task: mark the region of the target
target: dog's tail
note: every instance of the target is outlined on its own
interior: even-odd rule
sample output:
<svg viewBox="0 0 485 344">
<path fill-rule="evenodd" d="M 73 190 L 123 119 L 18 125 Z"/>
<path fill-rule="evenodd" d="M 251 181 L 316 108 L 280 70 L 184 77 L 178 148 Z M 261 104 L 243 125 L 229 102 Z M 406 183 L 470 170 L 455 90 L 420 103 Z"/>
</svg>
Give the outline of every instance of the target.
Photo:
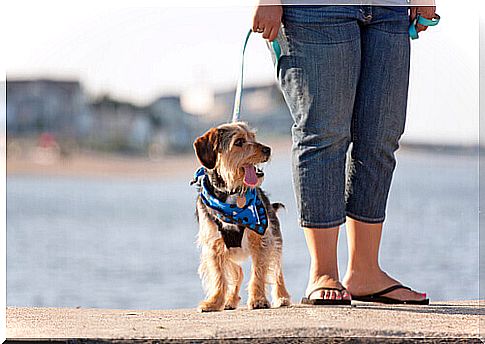
<svg viewBox="0 0 485 344">
<path fill-rule="evenodd" d="M 285 205 L 283 203 L 277 202 L 276 203 L 272 203 L 271 205 L 274 211 L 276 212 L 280 209 L 282 208 L 285 209 Z"/>
</svg>

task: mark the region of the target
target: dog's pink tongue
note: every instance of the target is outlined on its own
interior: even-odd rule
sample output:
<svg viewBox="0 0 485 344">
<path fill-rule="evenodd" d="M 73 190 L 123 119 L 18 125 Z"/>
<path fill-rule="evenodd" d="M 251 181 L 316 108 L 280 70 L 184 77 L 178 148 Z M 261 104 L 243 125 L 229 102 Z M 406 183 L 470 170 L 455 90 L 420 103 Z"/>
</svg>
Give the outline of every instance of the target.
<svg viewBox="0 0 485 344">
<path fill-rule="evenodd" d="M 252 165 L 245 165 L 243 166 L 245 173 L 244 178 L 244 182 L 247 186 L 252 187 L 256 186 L 256 185 L 258 181 L 255 167 Z"/>
</svg>

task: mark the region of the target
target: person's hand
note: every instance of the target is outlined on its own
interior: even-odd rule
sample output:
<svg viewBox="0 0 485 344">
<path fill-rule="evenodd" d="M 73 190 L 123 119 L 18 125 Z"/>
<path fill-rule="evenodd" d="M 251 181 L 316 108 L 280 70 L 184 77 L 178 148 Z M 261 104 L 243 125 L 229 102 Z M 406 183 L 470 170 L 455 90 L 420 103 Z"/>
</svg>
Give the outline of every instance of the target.
<svg viewBox="0 0 485 344">
<path fill-rule="evenodd" d="M 281 22 L 283 11 L 282 5 L 262 5 L 263 0 L 259 2 L 261 3 L 255 8 L 253 19 L 252 32 L 262 33 L 262 37 L 270 41 L 272 41 L 277 37 Z M 273 3 L 278 3 L 277 1 L 273 1 Z"/>
<path fill-rule="evenodd" d="M 431 19 L 436 17 L 436 6 L 417 6 L 415 7 L 411 7 L 410 14 L 410 21 L 413 22 L 415 18 L 419 15 L 427 19 Z M 417 24 L 417 31 L 418 33 L 427 30 L 428 26 L 424 26 L 419 24 Z"/>
</svg>

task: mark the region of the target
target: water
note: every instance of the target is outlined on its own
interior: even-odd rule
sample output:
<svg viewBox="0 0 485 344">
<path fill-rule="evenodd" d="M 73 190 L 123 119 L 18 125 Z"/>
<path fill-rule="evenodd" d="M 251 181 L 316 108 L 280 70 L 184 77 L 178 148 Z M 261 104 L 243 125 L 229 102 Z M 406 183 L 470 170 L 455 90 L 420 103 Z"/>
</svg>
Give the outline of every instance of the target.
<svg viewBox="0 0 485 344">
<path fill-rule="evenodd" d="M 157 181 L 110 179 L 68 178 L 33 176 L 8 176 L 7 181 L 7 304 L 11 306 L 92 307 L 131 309 L 150 309 L 194 307 L 204 297 L 197 274 L 198 254 L 194 241 L 197 230 L 194 214 L 195 190 L 187 185 L 194 171 L 182 171 L 178 177 Z M 381 265 L 393 276 L 421 291 L 426 291 L 433 300 L 478 299 L 478 159 L 476 155 L 463 155 L 409 151 L 399 152 L 398 165 L 391 191 L 381 251 Z M 288 158 L 280 153 L 266 168 L 265 188 L 273 201 L 283 201 L 288 209 L 281 214 L 284 242 L 284 269 L 288 287 L 295 301 L 299 300 L 305 290 L 309 260 L 302 233 L 297 225 Z M 342 276 L 345 271 L 347 256 L 344 229 L 339 241 L 339 264 Z M 246 299 L 244 289 L 241 296 Z"/>
</svg>

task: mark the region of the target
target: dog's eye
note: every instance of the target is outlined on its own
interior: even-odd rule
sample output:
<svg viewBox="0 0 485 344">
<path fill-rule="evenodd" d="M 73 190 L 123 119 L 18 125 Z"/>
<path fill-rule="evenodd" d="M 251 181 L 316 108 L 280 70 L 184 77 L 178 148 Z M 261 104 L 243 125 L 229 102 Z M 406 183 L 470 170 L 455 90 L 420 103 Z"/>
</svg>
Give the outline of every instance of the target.
<svg viewBox="0 0 485 344">
<path fill-rule="evenodd" d="M 236 139 L 234 142 L 234 145 L 240 147 L 242 147 L 245 142 L 246 141 L 242 138 L 238 138 L 240 139 Z"/>
</svg>

